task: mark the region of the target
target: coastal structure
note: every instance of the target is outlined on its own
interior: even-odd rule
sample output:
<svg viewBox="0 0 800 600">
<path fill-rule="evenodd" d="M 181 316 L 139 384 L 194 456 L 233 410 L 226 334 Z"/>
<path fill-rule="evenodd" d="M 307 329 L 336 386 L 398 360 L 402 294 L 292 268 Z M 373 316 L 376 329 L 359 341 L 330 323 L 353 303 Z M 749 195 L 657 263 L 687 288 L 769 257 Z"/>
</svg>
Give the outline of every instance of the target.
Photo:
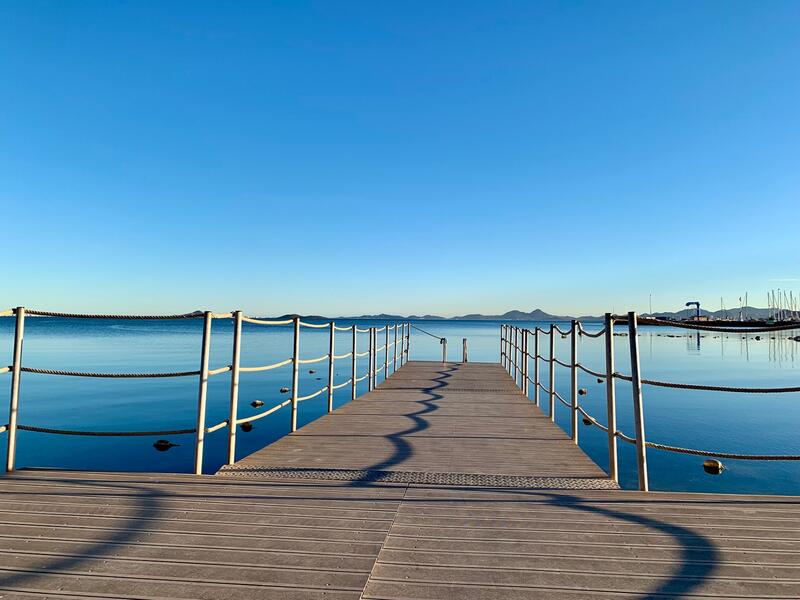
<svg viewBox="0 0 800 600">
<path fill-rule="evenodd" d="M 240 313 L 172 315 L 168 318 L 198 318 L 204 323 L 199 370 L 184 373 L 108 374 L 48 371 L 59 377 L 197 377 L 198 383 L 197 427 L 180 433 L 195 437 L 195 471 L 201 474 L 204 436 L 226 431 L 229 439 L 228 463 L 215 475 L 99 473 L 14 469 L 15 431 L 45 429 L 16 421 L 22 373 L 44 371 L 23 363 L 24 309 L 14 309 L 17 326 L 13 364 L 3 370 L 12 378 L 8 434 L 9 473 L 0 479 L 0 592 L 15 598 L 307 598 L 344 599 L 475 598 L 792 598 L 800 595 L 800 497 L 648 492 L 647 449 L 653 447 L 723 458 L 726 454 L 654 444 L 646 439 L 643 386 L 687 386 L 642 378 L 638 363 L 638 316 L 607 316 L 602 330 L 588 332 L 575 320 L 569 328 L 527 329 L 503 324 L 499 338 L 499 364 L 448 361 L 444 342 L 442 361 L 410 361 L 412 329 L 432 335 L 409 322 L 362 329 L 370 341 L 362 351 L 358 344 L 359 326 L 252 319 Z M 291 398 L 244 420 L 237 415 L 239 375 L 276 365 L 239 365 L 242 321 L 293 328 Z M 236 428 L 260 418 L 289 418 L 293 433 L 236 461 Z M 297 406 L 304 401 L 351 385 L 352 401 L 302 428 L 297 427 Z M 606 473 L 577 446 L 579 417 L 608 432 L 610 470 Z M 232 407 L 227 420 L 210 425 L 204 421 L 208 377 L 229 375 Z M 234 320 L 232 363 L 214 369 L 209 363 L 210 322 L 216 318 Z M 605 382 L 608 409 L 604 420 L 580 406 L 579 369 Z M 619 490 L 615 444 L 620 439 L 636 446 L 639 491 Z M 617 381 L 623 381 L 636 410 L 635 431 L 624 434 L 616 426 Z M 586 336 L 606 338 L 606 364 L 598 369 L 579 362 L 579 339 Z M 299 365 L 328 363 L 328 383 L 317 391 L 299 390 Z M 304 357 L 301 332 L 306 328 L 327 329 L 331 342 L 325 356 Z M 618 373 L 612 360 L 616 325 L 631 351 L 631 373 Z M 367 371 L 358 373 L 356 360 L 346 381 L 333 381 L 335 361 L 366 357 Z M 555 368 L 568 370 L 571 396 L 563 398 L 554 387 Z M 557 336 L 570 341 L 570 361 L 559 361 L 552 350 Z M 562 403 L 571 416 L 568 434 L 553 422 Z M 752 391 L 720 386 L 695 386 L 721 393 Z M 367 380 L 369 392 L 356 398 L 355 382 Z M 795 460 L 799 457 L 735 456 L 755 460 Z M 90 432 L 105 435 L 151 435 L 155 432 Z M 85 431 L 47 430 L 54 435 L 82 435 Z M 797 392 L 800 388 L 767 388 L 768 393 Z M 336 331 L 352 340 L 341 351 Z"/>
</svg>

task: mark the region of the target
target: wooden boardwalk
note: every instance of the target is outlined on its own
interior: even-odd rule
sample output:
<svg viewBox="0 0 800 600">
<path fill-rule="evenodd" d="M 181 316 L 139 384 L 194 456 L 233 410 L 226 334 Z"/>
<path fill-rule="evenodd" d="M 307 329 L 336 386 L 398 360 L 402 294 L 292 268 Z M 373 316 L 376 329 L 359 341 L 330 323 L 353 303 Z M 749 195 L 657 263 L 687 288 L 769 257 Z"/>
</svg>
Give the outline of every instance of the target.
<svg viewBox="0 0 800 600">
<path fill-rule="evenodd" d="M 499 364 L 410 362 L 371 392 L 223 470 L 224 474 L 351 477 L 354 471 L 364 471 L 360 476 L 387 481 L 451 483 L 472 481 L 479 484 L 504 482 L 541 487 L 613 487 L 602 470 L 517 389 L 506 371 Z M 386 476 L 386 472 L 404 475 Z"/>
<path fill-rule="evenodd" d="M 22 471 L 0 478 L 0 598 L 359 599 L 454 599 L 479 600 L 623 598 L 800 598 L 800 498 L 786 497 L 633 492 L 609 489 L 601 471 L 519 392 L 499 365 L 411 363 L 374 391 L 243 460 L 217 476 Z"/>
</svg>

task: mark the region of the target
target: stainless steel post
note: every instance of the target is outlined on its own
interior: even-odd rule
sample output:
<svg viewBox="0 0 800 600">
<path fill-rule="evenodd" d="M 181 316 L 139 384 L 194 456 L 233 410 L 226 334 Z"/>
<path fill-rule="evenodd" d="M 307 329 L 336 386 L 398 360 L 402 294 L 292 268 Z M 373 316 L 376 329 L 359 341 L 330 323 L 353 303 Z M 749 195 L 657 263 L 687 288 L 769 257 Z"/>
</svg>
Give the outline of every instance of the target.
<svg viewBox="0 0 800 600">
<path fill-rule="evenodd" d="M 335 352 L 335 322 L 331 320 L 330 327 L 328 371 L 328 413 L 333 412 L 334 384 Z"/>
<path fill-rule="evenodd" d="M 297 431 L 297 419 L 299 388 L 299 364 L 300 342 L 300 322 L 299 317 L 294 317 L 294 333 L 293 348 L 292 371 L 292 387 L 291 410 L 291 432 Z"/>
<path fill-rule="evenodd" d="M 571 438 L 574 443 L 578 445 L 578 413 L 578 371 L 577 367 L 578 353 L 577 343 L 578 337 L 578 320 L 572 320 L 571 341 L 571 351 L 570 372 L 571 378 Z"/>
<path fill-rule="evenodd" d="M 385 331 L 385 349 L 384 354 L 385 358 L 384 363 L 384 380 L 388 378 L 389 374 L 389 327 L 387 323 Z"/>
<path fill-rule="evenodd" d="M 616 406 L 614 373 L 615 369 L 614 348 L 614 332 L 613 334 L 614 322 L 611 313 L 606 313 L 604 318 L 605 324 L 606 381 L 607 409 L 608 441 L 609 465 L 609 476 L 611 480 L 618 481 L 618 464 L 616 428 Z"/>
<path fill-rule="evenodd" d="M 196 437 L 194 467 L 195 474 L 202 474 L 205 427 L 205 422 L 207 398 L 207 392 L 211 335 L 211 326 L 213 318 L 211 311 L 205 311 L 204 316 L 204 323 L 201 352 L 201 359 L 199 380 L 198 403 L 196 430 Z"/>
<path fill-rule="evenodd" d="M 242 327 L 242 311 L 238 310 L 233 313 L 233 344 L 231 370 L 230 393 L 229 411 L 228 420 L 228 441 L 227 464 L 232 465 L 235 461 L 236 435 L 236 423 L 238 415 L 238 402 L 240 370 L 241 337 Z"/>
<path fill-rule="evenodd" d="M 645 430 L 641 384 L 638 338 L 637 325 L 637 316 L 635 312 L 628 312 L 629 342 L 630 346 L 632 387 L 636 446 L 639 489 L 643 491 L 649 491 L 646 450 Z"/>
<path fill-rule="evenodd" d="M 398 325 L 396 322 L 394 325 L 394 333 L 393 356 L 393 373 L 396 372 L 397 368 L 398 343 Z"/>
<path fill-rule="evenodd" d="M 354 322 L 352 326 L 352 370 L 351 374 L 352 384 L 352 388 L 351 399 L 354 400 L 357 398 L 357 359 L 358 361 L 357 352 L 357 326 Z"/>
<path fill-rule="evenodd" d="M 555 325 L 551 323 L 549 335 L 550 339 L 549 374 L 549 414 L 551 421 L 555 421 L 555 378 Z"/>
<path fill-rule="evenodd" d="M 534 402 L 536 406 L 540 406 L 539 393 L 540 389 L 539 364 L 539 356 L 540 352 L 539 345 L 540 338 L 539 335 L 540 331 L 538 326 L 536 326 L 534 332 Z"/>
<path fill-rule="evenodd" d="M 7 449 L 6 472 L 13 472 L 15 468 L 15 462 L 17 431 L 19 396 L 21 373 L 25 318 L 25 307 L 16 307 L 15 312 L 15 327 L 12 369 L 11 373 L 12 377 L 10 395 Z"/>
</svg>

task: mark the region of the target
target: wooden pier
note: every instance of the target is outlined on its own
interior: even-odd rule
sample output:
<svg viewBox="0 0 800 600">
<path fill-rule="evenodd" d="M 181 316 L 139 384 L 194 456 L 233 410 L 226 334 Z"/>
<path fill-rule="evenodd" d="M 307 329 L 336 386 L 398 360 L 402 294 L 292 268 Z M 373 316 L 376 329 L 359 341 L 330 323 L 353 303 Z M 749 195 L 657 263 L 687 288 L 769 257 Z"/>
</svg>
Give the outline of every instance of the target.
<svg viewBox="0 0 800 600">
<path fill-rule="evenodd" d="M 370 392 L 214 475 L 151 475 L 22 470 L 0 479 L 0 597 L 7 598 L 389 599 L 688 598 L 800 598 L 800 498 L 623 491 L 517 388 L 503 367 L 497 364 L 410 362 Z"/>
</svg>

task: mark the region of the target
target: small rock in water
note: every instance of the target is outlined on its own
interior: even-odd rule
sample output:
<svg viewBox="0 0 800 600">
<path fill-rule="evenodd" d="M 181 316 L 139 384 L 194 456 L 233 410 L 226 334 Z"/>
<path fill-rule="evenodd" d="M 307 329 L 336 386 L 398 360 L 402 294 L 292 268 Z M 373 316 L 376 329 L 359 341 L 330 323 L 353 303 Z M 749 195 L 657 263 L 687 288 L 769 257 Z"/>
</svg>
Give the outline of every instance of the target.
<svg viewBox="0 0 800 600">
<path fill-rule="evenodd" d="M 311 369 L 307 372 L 309 372 L 309 374 L 313 374 L 317 372 L 315 371 L 317 370 Z"/>
<path fill-rule="evenodd" d="M 280 393 L 287 393 L 289 392 L 289 388 L 287 387 L 281 387 L 280 389 Z"/>
<path fill-rule="evenodd" d="M 245 423 L 241 423 L 240 427 L 243 432 L 248 432 L 252 431 L 253 427 L 252 423 L 250 422 L 243 422 Z"/>
<path fill-rule="evenodd" d="M 581 388 L 578 390 L 578 394 L 582 396 L 587 394 L 587 390 L 585 388 Z"/>
<path fill-rule="evenodd" d="M 264 405 L 264 402 L 259 400 L 255 400 L 250 403 L 252 407 L 256 408 Z"/>
<path fill-rule="evenodd" d="M 721 461 L 714 459 L 706 459 L 703 464 L 704 471 L 709 474 L 718 475 L 722 473 L 724 469 L 724 465 Z"/>
<path fill-rule="evenodd" d="M 156 450 L 162 452 L 169 450 L 171 447 L 178 446 L 177 444 L 174 444 L 167 440 L 158 440 L 152 445 Z"/>
</svg>

